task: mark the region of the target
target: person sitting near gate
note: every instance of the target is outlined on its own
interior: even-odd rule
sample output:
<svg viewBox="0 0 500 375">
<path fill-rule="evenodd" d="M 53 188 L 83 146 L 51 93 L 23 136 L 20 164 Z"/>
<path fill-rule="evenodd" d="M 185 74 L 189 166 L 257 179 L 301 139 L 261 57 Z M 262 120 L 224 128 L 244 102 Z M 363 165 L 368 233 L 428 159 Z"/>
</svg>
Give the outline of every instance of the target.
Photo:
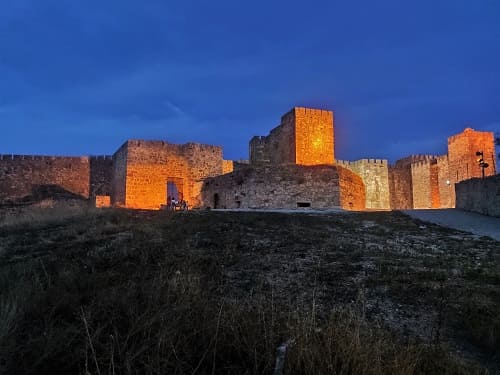
<svg viewBox="0 0 500 375">
<path fill-rule="evenodd" d="M 187 210 L 188 210 L 188 205 L 186 201 L 185 200 L 181 200 L 180 203 L 180 209 L 184 211 Z"/>
</svg>

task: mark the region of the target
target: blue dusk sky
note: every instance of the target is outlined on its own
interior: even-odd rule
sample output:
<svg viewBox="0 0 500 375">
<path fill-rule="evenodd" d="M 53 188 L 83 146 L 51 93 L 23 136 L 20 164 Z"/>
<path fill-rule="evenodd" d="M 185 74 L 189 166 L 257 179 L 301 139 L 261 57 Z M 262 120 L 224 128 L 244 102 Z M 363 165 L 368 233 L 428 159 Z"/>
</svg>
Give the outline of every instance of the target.
<svg viewBox="0 0 500 375">
<path fill-rule="evenodd" d="M 350 160 L 369 157 L 393 160 L 414 153 L 444 154 L 447 136 L 461 132 L 467 125 L 478 130 L 500 131 L 500 0 L 381 0 L 317 1 L 161 0 L 0 0 L 0 153 L 60 155 L 113 154 L 126 139 L 155 139 L 178 143 L 191 141 L 224 146 L 224 156 L 229 159 L 248 158 L 248 142 L 253 135 L 267 135 L 279 122 L 281 116 L 296 105 L 333 110 L 336 118 L 336 158 Z"/>
</svg>

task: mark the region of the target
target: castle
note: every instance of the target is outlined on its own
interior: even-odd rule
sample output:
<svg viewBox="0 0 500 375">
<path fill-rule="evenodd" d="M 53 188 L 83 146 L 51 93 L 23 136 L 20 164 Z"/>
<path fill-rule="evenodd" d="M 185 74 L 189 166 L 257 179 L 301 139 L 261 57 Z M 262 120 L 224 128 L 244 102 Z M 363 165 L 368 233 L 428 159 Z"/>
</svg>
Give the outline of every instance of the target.
<svg viewBox="0 0 500 375">
<path fill-rule="evenodd" d="M 490 165 L 484 171 L 487 176 L 496 174 L 494 139 L 493 133 L 476 131 L 469 128 L 448 139 L 448 154 L 439 156 L 427 155 L 414 155 L 398 160 L 393 166 L 383 159 L 364 159 L 356 161 L 344 161 L 335 159 L 334 112 L 307 108 L 295 107 L 281 118 L 281 123 L 266 136 L 255 136 L 250 141 L 249 162 L 224 161 L 222 147 L 192 143 L 180 145 L 160 141 L 128 140 L 111 156 L 58 157 L 50 156 L 0 155 L 0 202 L 27 201 L 48 195 L 72 196 L 93 200 L 98 207 L 114 206 L 138 209 L 160 209 L 170 195 L 188 201 L 191 207 L 236 208 L 291 208 L 302 207 L 323 208 L 340 207 L 353 210 L 374 209 L 399 209 L 455 207 L 455 183 L 474 177 L 480 177 L 482 172 L 475 153 L 482 150 L 484 161 Z"/>
</svg>

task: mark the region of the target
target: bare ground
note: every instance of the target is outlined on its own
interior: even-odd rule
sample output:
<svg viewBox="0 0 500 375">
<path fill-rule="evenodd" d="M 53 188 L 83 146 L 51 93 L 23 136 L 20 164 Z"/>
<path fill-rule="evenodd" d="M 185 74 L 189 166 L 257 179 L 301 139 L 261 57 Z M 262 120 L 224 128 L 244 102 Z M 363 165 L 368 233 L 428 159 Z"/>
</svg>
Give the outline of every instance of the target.
<svg viewBox="0 0 500 375">
<path fill-rule="evenodd" d="M 145 290 L 137 295 L 130 291 L 153 280 L 165 280 L 167 289 L 183 294 L 195 284 L 199 294 L 211 301 L 224 301 L 221 307 L 260 303 L 286 315 L 293 311 L 314 319 L 314 333 L 321 335 L 334 312 L 353 311 L 368 326 L 388 333 L 396 346 L 413 345 L 442 354 L 449 373 L 500 373 L 500 242 L 422 222 L 397 212 L 307 214 L 200 212 L 176 213 L 109 210 L 78 215 L 61 212 L 51 216 L 22 215 L 14 220 L 9 212 L 0 226 L 0 263 L 1 313 L 6 323 L 0 329 L 0 354 L 0 372 L 3 365 L 11 374 L 17 363 L 33 356 L 50 359 L 58 354 L 40 352 L 40 342 L 48 329 L 63 324 L 75 341 L 71 354 L 81 353 L 73 365 L 84 373 L 101 360 L 90 361 L 93 352 L 88 344 L 103 337 L 83 334 L 82 321 L 105 327 L 110 318 L 92 318 L 106 299 L 132 305 L 140 302 Z M 318 364 L 299 365 L 297 346 L 290 355 L 289 373 L 322 373 L 325 369 Z M 299 335 L 285 329 L 269 339 L 272 348 L 284 340 L 300 340 Z M 273 361 L 271 349 L 267 365 L 233 373 L 269 373 Z M 105 315 L 126 320 L 119 308 L 106 306 Z M 418 363 L 410 373 L 442 373 L 440 365 L 420 372 Z M 177 364 L 178 373 L 192 373 L 195 368 Z M 65 329 L 65 336 L 54 335 L 52 345 L 70 335 Z M 368 366 L 364 371 L 336 371 L 340 373 L 372 373 Z M 119 289 L 127 295 L 127 302 L 115 295 Z M 191 353 L 203 363 L 208 360 L 200 353 Z M 46 373 L 60 369 L 52 361 Z M 29 373 L 26 368 L 17 368 L 20 373 Z M 187 305 L 188 312 L 196 307 Z M 21 344 L 24 351 L 15 349 Z"/>
</svg>

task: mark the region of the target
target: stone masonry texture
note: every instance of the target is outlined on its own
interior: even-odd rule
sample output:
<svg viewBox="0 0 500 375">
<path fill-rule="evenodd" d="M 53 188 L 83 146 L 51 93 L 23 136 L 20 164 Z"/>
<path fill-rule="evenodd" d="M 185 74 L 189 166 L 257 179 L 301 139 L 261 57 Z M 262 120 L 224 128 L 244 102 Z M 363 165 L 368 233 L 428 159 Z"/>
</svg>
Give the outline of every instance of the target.
<svg viewBox="0 0 500 375">
<path fill-rule="evenodd" d="M 305 166 L 290 164 L 280 165 L 252 166 L 225 175 L 206 179 L 202 191 L 202 197 L 203 207 L 219 208 L 287 208 L 291 209 L 300 207 L 323 208 L 342 207 L 348 209 L 359 210 L 364 209 L 364 185 L 360 177 L 348 170 L 341 167 L 324 165 L 312 166 Z"/>
<path fill-rule="evenodd" d="M 391 209 L 389 182 L 389 172 L 387 160 L 377 159 L 362 159 L 354 162 L 337 160 L 337 164 L 352 171 L 361 177 L 365 185 L 366 207 L 368 209 Z"/>
<path fill-rule="evenodd" d="M 89 157 L 62 157 L 40 156 L 14 155 L 0 155 L 0 202 L 10 201 L 14 201 L 22 199 L 41 198 L 41 195 L 49 194 L 70 197 L 89 198 L 90 192 L 90 161 Z"/>
<path fill-rule="evenodd" d="M 250 142 L 250 161 L 252 165 L 269 163 L 275 165 L 286 164 L 313 165 L 334 164 L 334 127 L 333 112 L 323 110 L 295 107 L 281 118 L 281 124 L 272 130 L 268 136 L 255 136 Z"/>
<path fill-rule="evenodd" d="M 173 196 L 186 200 L 190 207 L 215 206 L 238 207 L 343 207 L 349 209 L 400 209 L 454 207 L 456 201 L 463 207 L 479 210 L 479 199 L 486 199 L 494 208 L 497 191 L 494 184 L 484 182 L 484 186 L 475 181 L 476 192 L 467 185 L 456 185 L 462 181 L 481 176 L 482 171 L 477 160 L 476 152 L 481 151 L 489 167 L 484 170 L 486 177 L 496 174 L 496 159 L 493 133 L 476 131 L 470 128 L 448 139 L 448 151 L 446 155 L 412 155 L 399 160 L 393 166 L 380 159 L 365 159 L 354 161 L 335 160 L 334 113 L 329 111 L 299 107 L 295 107 L 282 116 L 279 124 L 266 136 L 257 136 L 250 139 L 250 161 L 223 160 L 222 147 L 195 143 L 179 145 L 161 141 L 128 140 L 111 156 L 58 157 L 54 156 L 0 155 L 0 204 L 30 201 L 47 197 L 65 197 L 87 199 L 101 207 L 111 205 L 139 209 L 160 209 Z M 460 197 L 455 196 L 455 184 L 459 193 Z"/>
<path fill-rule="evenodd" d="M 222 147 L 189 143 L 182 146 L 160 141 L 146 141 L 134 140 L 127 142 L 127 145 L 122 147 L 125 154 L 125 163 L 121 163 L 121 168 L 115 168 L 115 172 L 120 176 L 125 176 L 125 191 L 123 205 L 128 208 L 158 209 L 167 203 L 167 197 L 172 194 L 166 190 L 169 183 L 174 184 L 179 194 L 179 199 L 186 200 L 191 207 L 200 207 L 200 200 L 201 186 L 205 178 L 223 174 Z M 123 178 L 116 179 L 117 183 L 121 183 Z M 115 155 L 116 159 L 120 155 Z"/>
<path fill-rule="evenodd" d="M 456 189 L 456 207 L 462 209 L 492 216 L 500 217 L 500 174 L 482 179 L 483 178 L 474 178 L 459 183 L 455 185 Z"/>
</svg>

